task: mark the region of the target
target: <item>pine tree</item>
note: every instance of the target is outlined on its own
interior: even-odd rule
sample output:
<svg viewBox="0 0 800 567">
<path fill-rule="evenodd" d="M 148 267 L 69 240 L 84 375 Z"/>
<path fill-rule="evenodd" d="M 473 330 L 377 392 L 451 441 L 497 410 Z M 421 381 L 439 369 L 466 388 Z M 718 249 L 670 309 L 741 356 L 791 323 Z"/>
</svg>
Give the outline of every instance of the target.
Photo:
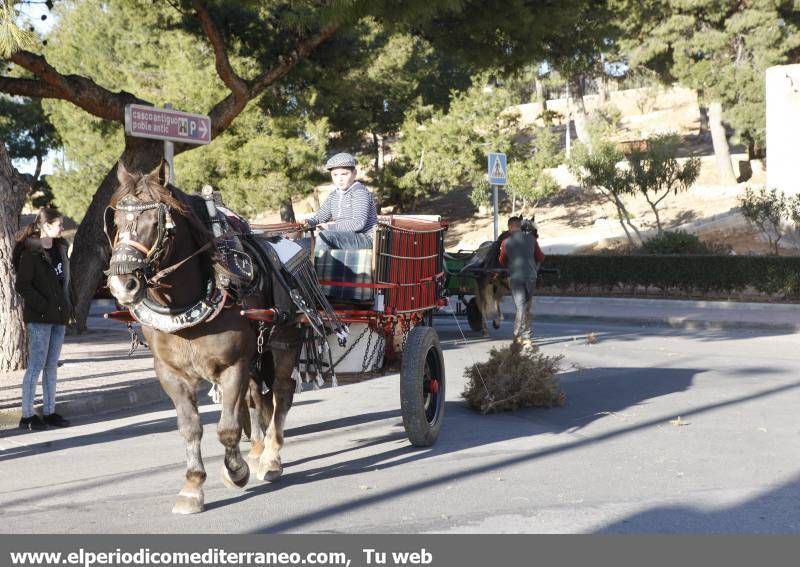
<svg viewBox="0 0 800 567">
<path fill-rule="evenodd" d="M 767 67 L 788 62 L 800 48 L 797 20 L 800 10 L 794 2 L 779 0 L 751 0 L 743 2 L 729 2 L 717 0 L 610 0 L 618 15 L 618 23 L 622 31 L 621 43 L 633 66 L 641 65 L 656 71 L 667 81 L 676 80 L 683 85 L 697 90 L 708 115 L 709 124 L 721 178 L 725 183 L 736 183 L 723 118 L 735 128 L 739 138 L 747 144 L 753 155 L 757 146 L 763 147 L 765 140 L 765 118 L 764 75 Z"/>
</svg>

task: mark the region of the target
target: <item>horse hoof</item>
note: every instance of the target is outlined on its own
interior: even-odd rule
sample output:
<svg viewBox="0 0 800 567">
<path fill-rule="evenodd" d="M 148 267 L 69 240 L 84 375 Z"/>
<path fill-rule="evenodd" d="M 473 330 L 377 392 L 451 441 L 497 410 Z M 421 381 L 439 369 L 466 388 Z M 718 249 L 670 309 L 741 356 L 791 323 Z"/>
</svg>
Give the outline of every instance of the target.
<svg viewBox="0 0 800 567">
<path fill-rule="evenodd" d="M 204 504 L 202 495 L 198 496 L 179 495 L 175 504 L 172 510 L 172 513 L 185 515 L 199 513 L 204 511 Z"/>
<path fill-rule="evenodd" d="M 499 329 L 500 327 L 500 321 L 493 321 L 492 324 L 494 329 Z"/>
<path fill-rule="evenodd" d="M 224 484 L 227 488 L 236 490 L 244 488 L 248 484 L 250 471 L 247 464 L 243 462 L 243 471 L 238 479 L 235 479 L 230 476 L 230 472 L 223 462 L 221 473 L 222 479 Z"/>
<path fill-rule="evenodd" d="M 273 461 L 272 463 L 260 464 L 257 474 L 258 479 L 262 481 L 274 482 L 281 477 L 283 470 L 281 463 Z"/>
<path fill-rule="evenodd" d="M 265 478 L 266 481 L 271 482 L 277 481 L 282 475 L 283 470 L 281 467 L 280 469 L 267 471 Z"/>
</svg>

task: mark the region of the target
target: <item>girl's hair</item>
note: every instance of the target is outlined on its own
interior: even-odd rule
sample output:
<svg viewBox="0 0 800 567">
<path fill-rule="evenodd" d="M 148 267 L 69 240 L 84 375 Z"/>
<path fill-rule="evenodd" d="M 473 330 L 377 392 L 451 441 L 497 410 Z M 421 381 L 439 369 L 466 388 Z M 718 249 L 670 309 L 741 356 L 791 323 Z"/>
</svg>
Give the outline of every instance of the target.
<svg viewBox="0 0 800 567">
<path fill-rule="evenodd" d="M 15 237 L 16 242 L 12 256 L 12 266 L 17 267 L 26 239 L 33 237 L 41 238 L 41 229 L 44 224 L 51 223 L 57 219 L 64 217 L 58 210 L 47 207 L 42 207 L 38 212 L 34 221 L 17 232 Z"/>
</svg>

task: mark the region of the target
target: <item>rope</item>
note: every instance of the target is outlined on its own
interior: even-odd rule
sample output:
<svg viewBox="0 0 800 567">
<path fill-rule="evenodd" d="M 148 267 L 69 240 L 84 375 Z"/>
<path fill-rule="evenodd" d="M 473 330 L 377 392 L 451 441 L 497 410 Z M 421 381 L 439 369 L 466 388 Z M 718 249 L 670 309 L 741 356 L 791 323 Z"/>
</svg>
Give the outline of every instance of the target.
<svg viewBox="0 0 800 567">
<path fill-rule="evenodd" d="M 469 346 L 470 344 L 464 333 L 456 314 L 451 305 L 448 301 L 448 310 L 452 315 L 456 323 L 464 343 L 465 344 L 474 368 L 478 374 L 487 396 L 490 402 L 495 401 L 489 390 L 478 366 L 472 351 Z"/>
</svg>

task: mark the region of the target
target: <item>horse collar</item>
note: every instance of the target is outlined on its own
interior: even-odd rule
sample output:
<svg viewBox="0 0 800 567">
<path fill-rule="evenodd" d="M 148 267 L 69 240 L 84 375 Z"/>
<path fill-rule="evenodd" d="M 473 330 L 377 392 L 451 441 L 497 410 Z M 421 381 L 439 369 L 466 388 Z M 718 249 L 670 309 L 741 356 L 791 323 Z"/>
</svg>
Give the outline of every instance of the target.
<svg viewBox="0 0 800 567">
<path fill-rule="evenodd" d="M 209 279 L 205 296 L 193 304 L 185 307 L 172 308 L 159 305 L 146 298 L 135 306 L 130 309 L 131 314 L 141 324 L 167 333 L 171 333 L 211 321 L 217 316 L 224 306 L 227 298 L 227 292 L 214 285 L 213 279 Z"/>
</svg>

